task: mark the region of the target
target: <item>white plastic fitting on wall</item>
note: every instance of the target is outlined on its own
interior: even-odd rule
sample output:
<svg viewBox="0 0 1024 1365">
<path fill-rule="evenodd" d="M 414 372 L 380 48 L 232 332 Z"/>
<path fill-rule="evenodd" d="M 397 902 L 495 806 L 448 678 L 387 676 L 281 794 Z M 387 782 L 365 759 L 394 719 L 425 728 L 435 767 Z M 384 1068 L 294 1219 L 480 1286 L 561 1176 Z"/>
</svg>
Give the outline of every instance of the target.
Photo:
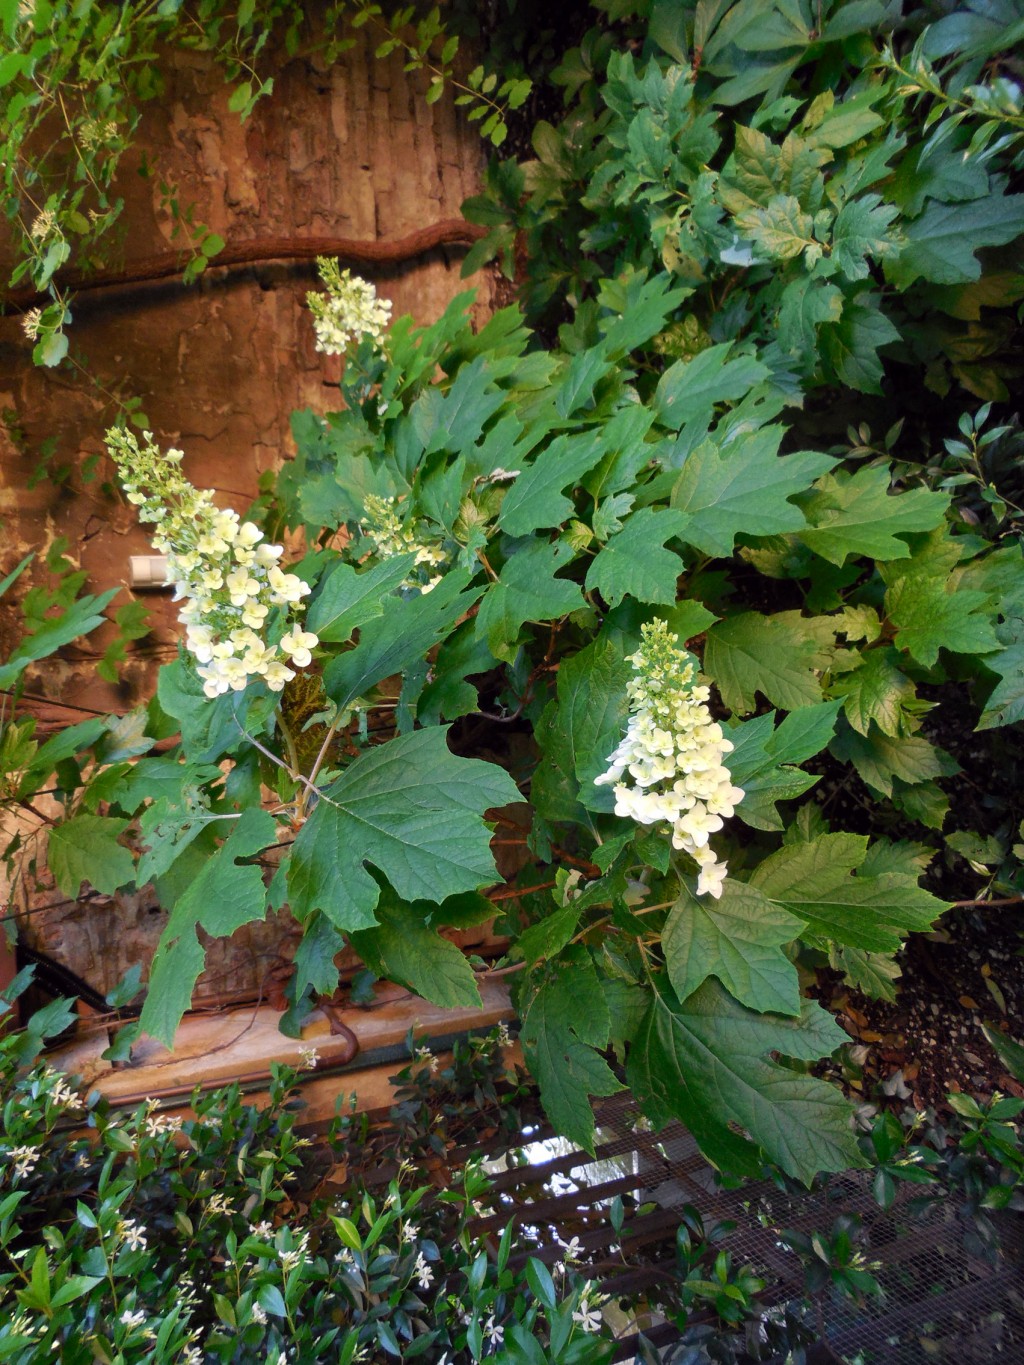
<svg viewBox="0 0 1024 1365">
<path fill-rule="evenodd" d="M 167 557 L 162 555 L 151 555 L 147 556 L 129 556 L 129 583 L 132 588 L 149 589 L 166 589 L 172 586 L 167 577 Z"/>
</svg>

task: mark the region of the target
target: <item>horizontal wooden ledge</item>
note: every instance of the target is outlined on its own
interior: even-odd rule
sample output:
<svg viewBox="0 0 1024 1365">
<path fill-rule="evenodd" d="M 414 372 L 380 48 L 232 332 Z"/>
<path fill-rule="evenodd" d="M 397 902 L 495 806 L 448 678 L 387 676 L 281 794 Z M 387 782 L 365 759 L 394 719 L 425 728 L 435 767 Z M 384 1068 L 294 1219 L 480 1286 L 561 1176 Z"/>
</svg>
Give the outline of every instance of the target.
<svg viewBox="0 0 1024 1365">
<path fill-rule="evenodd" d="M 486 234 L 486 229 L 459 219 L 448 219 L 422 227 L 399 238 L 367 241 L 328 237 L 304 238 L 276 237 L 241 243 L 229 243 L 208 262 L 207 270 L 291 260 L 312 260 L 320 256 L 336 257 L 350 265 L 371 266 L 399 265 L 433 250 L 447 246 L 470 246 Z M 54 282 L 61 288 L 80 292 L 100 290 L 173 278 L 182 275 L 190 260 L 189 253 L 175 251 L 140 259 L 120 267 L 88 272 L 72 269 L 58 271 Z M 30 286 L 7 291 L 2 297 L 4 309 L 22 312 L 50 301 L 50 294 Z"/>
<path fill-rule="evenodd" d="M 350 1043 L 345 1036 L 332 1033 L 328 1016 L 315 1010 L 299 1038 L 290 1038 L 280 1032 L 280 1013 L 267 1005 L 187 1017 L 180 1025 L 172 1051 L 147 1036 L 132 1049 L 132 1061 L 115 1067 L 100 1056 L 110 1043 L 105 1033 L 68 1044 L 49 1053 L 48 1062 L 65 1073 L 80 1075 L 86 1088 L 102 1093 L 115 1107 L 132 1107 L 147 1099 L 160 1099 L 166 1109 L 185 1108 L 194 1089 L 211 1090 L 236 1082 L 246 1089 L 261 1091 L 269 1079 L 273 1062 L 305 1069 L 302 1053 L 314 1047 L 319 1057 L 303 1088 L 303 1095 L 318 1113 L 330 1101 L 326 1117 L 332 1116 L 338 1095 L 356 1092 L 358 1108 L 372 1107 L 357 1099 L 365 1091 L 376 1100 L 383 1093 L 380 1072 L 392 1074 L 402 1063 L 391 1060 L 381 1067 L 381 1054 L 402 1045 L 410 1029 L 425 1043 L 487 1029 L 515 1017 L 507 988 L 501 981 L 480 980 L 481 1006 L 446 1009 L 409 995 L 376 1006 L 333 1011 L 359 1042 L 359 1051 L 349 1063 Z M 316 1121 L 304 1114 L 303 1123 Z"/>
</svg>

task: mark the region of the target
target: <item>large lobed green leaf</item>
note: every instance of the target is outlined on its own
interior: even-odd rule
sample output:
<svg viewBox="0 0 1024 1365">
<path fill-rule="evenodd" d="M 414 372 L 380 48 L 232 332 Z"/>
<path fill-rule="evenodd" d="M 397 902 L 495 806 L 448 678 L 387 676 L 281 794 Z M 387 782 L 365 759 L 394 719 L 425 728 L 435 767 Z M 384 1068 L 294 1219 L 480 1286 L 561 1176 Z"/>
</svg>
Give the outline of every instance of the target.
<svg viewBox="0 0 1024 1365">
<path fill-rule="evenodd" d="M 852 474 L 842 472 L 820 478 L 814 491 L 801 502 L 809 525 L 800 530 L 800 537 L 812 550 L 834 564 L 841 565 L 852 555 L 861 555 L 881 560 L 909 557 L 911 551 L 906 541 L 897 537 L 910 533 L 932 530 L 942 523 L 949 501 L 948 495 L 917 488 L 898 494 L 890 494 L 890 472 L 883 467 L 865 467 Z"/>
<path fill-rule="evenodd" d="M 508 774 L 490 763 L 455 757 L 446 746 L 447 728 L 434 727 L 402 735 L 363 753 L 324 791 L 295 841 L 286 878 L 291 909 L 301 919 L 321 909 L 338 929 L 349 932 L 373 927 L 381 888 L 367 866 L 377 867 L 402 899 L 441 901 L 452 894 L 475 889 L 496 878 L 483 811 L 519 800 L 519 791 Z"/>
<path fill-rule="evenodd" d="M 595 1123 L 590 1101 L 591 1095 L 608 1096 L 623 1087 L 596 1049 L 607 1046 L 611 1032 L 611 1016 L 595 968 L 585 952 L 577 951 L 574 957 L 564 963 L 537 989 L 524 1013 L 520 1037 L 527 1061 L 537 1080 L 545 1109 L 558 1131 L 592 1153 L 595 1145 Z"/>
<path fill-rule="evenodd" d="M 830 470 L 836 462 L 829 456 L 804 451 L 782 458 L 777 453 L 784 432 L 780 426 L 769 426 L 751 433 L 742 433 L 721 448 L 713 439 L 703 442 L 687 458 L 671 496 L 672 507 L 685 514 L 685 523 L 678 533 L 681 539 L 713 556 L 730 556 L 737 535 L 767 536 L 802 530 L 806 522 L 802 510 L 788 499 L 805 492 L 813 480 Z"/>
<path fill-rule="evenodd" d="M 134 880 L 135 867 L 131 852 L 118 841 L 130 825 L 128 820 L 81 813 L 51 828 L 48 842 L 48 864 L 58 886 L 71 899 L 77 899 L 83 880 L 103 894 L 110 894 Z"/>
<path fill-rule="evenodd" d="M 383 888 L 375 909 L 378 925 L 351 933 L 352 944 L 363 959 L 379 976 L 408 985 L 415 993 L 435 1004 L 447 1008 L 480 1006 L 481 999 L 472 968 L 462 950 L 427 924 L 427 917 L 432 907 L 426 902 L 403 903 L 390 888 Z"/>
<path fill-rule="evenodd" d="M 757 888 L 727 877 L 720 898 L 697 897 L 685 882 L 681 886 L 679 898 L 669 913 L 662 932 L 662 944 L 668 976 L 679 999 L 686 999 L 712 975 L 742 1004 L 756 1011 L 798 1016 L 801 1008 L 799 984 L 795 966 L 780 949 L 797 938 L 805 923 L 765 897 Z"/>
<path fill-rule="evenodd" d="M 945 908 L 943 903 L 918 885 L 916 877 L 890 871 L 877 875 L 857 874 L 868 855 L 868 837 L 844 833 L 824 834 L 805 842 L 786 844 L 755 867 L 748 882 L 769 900 L 806 923 L 804 936 L 877 952 L 892 952 L 908 932 L 928 930 Z"/>
<path fill-rule="evenodd" d="M 726 735 L 735 747 L 726 758 L 733 782 L 745 792 L 736 814 L 745 823 L 760 830 L 782 830 L 784 825 L 775 803 L 799 797 L 819 780 L 819 775 L 805 772 L 796 765 L 820 753 L 832 739 L 840 702 L 827 701 L 802 707 L 788 715 L 776 729 L 774 710 L 745 722 L 735 722 L 725 726 Z"/>
<path fill-rule="evenodd" d="M 681 1002 L 667 983 L 660 983 L 630 1050 L 626 1078 L 651 1118 L 660 1125 L 675 1117 L 688 1127 L 707 1157 L 721 1168 L 752 1176 L 760 1171 L 759 1148 L 790 1175 L 809 1183 L 816 1173 L 864 1165 L 851 1124 L 852 1108 L 837 1089 L 823 1081 L 794 1071 L 772 1058 L 773 1053 L 808 1061 L 832 1052 L 848 1037 L 817 1003 L 804 1001 L 799 1018 L 757 1013 L 741 1006 L 717 982 L 709 981 Z M 751 1137 L 741 1137 L 729 1125 L 735 1124 Z"/>
<path fill-rule="evenodd" d="M 190 1006 L 193 989 L 206 957 L 196 931 L 200 927 L 213 936 L 228 936 L 241 926 L 263 916 L 267 900 L 261 867 L 240 862 L 262 851 L 274 841 L 277 826 L 272 816 L 263 810 L 250 809 L 242 813 L 236 823 L 223 822 L 232 831 L 222 845 L 205 858 L 182 892 L 178 895 L 153 962 L 147 993 L 139 1028 L 171 1048 L 181 1017 Z"/>
<path fill-rule="evenodd" d="M 734 712 L 747 713 L 756 708 L 756 695 L 759 691 L 775 706 L 791 711 L 821 702 L 820 674 L 828 663 L 828 656 L 819 643 L 819 633 L 812 623 L 793 611 L 766 617 L 755 612 L 743 612 L 729 617 L 709 628 L 704 658 L 705 671 L 715 681 L 727 706 Z"/>
</svg>

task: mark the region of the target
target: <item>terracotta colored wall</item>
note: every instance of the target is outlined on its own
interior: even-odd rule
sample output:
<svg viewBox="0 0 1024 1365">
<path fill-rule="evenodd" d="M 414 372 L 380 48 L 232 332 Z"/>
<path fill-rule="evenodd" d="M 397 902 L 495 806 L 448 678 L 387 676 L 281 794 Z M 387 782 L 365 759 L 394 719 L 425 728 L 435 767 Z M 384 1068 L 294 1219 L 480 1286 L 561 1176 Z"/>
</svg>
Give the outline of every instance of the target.
<svg viewBox="0 0 1024 1365">
<path fill-rule="evenodd" d="M 79 295 L 71 331 L 72 351 L 85 361 L 92 382 L 68 367 L 49 372 L 33 368 L 17 317 L 0 318 L 0 409 L 13 410 L 29 441 L 23 453 L 0 427 L 0 563 L 66 535 L 96 591 L 126 581 L 128 556 L 150 548 L 129 506 L 103 492 L 100 481 L 27 487 L 41 440 L 55 435 L 61 460 L 97 451 L 115 410 L 106 392 L 139 396 L 158 441 L 186 450 L 186 470 L 195 482 L 221 490 L 223 503 L 241 509 L 254 494 L 260 472 L 278 465 L 291 449 L 288 418 L 296 407 L 329 408 L 337 394 L 324 384 L 338 362 L 316 354 L 303 297 L 316 282 L 313 264 L 280 264 L 216 271 L 189 288 L 173 282 Z M 460 202 L 478 187 L 483 152 L 475 131 L 459 122 L 449 100 L 426 106 L 417 76 L 404 76 L 399 58 L 374 61 L 367 34 L 328 72 L 305 60 L 289 61 L 278 74 L 272 100 L 261 102 L 245 126 L 227 108 L 228 89 L 204 54 L 174 53 L 166 97 L 147 107 L 135 150 L 124 160 L 120 187 L 127 201 L 123 255 L 128 260 L 168 250 L 172 221 L 160 208 L 159 177 L 140 178 L 138 149 L 179 187 L 181 202 L 196 204 L 196 216 L 231 243 L 271 237 L 333 236 L 370 241 L 397 238 L 433 222 L 458 216 Z M 146 693 L 154 662 L 174 648 L 174 612 L 165 596 L 147 595 L 158 627 L 138 645 L 116 692 L 93 676 L 95 645 L 67 650 L 65 662 L 48 664 L 33 681 L 35 691 L 84 706 L 121 709 Z M 464 286 L 458 275 L 462 251 L 455 247 L 373 276 L 381 293 L 394 301 L 394 311 L 429 323 Z M 12 642 L 0 618 L 0 658 Z M 482 311 L 488 306 L 488 282 L 480 277 Z"/>
</svg>

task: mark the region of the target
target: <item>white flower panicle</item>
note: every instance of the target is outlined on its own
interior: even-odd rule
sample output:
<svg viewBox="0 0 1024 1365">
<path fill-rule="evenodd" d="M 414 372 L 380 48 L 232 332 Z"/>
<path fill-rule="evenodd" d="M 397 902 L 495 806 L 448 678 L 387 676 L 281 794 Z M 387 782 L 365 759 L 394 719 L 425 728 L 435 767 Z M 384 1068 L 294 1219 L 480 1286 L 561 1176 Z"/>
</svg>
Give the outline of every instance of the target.
<svg viewBox="0 0 1024 1365">
<path fill-rule="evenodd" d="M 381 559 L 389 559 L 397 555 L 415 553 L 413 572 L 403 582 L 402 586 L 427 593 L 440 581 L 442 575 L 431 571 L 447 564 L 449 557 L 439 542 L 429 540 L 427 528 L 423 522 L 415 521 L 410 524 L 404 522 L 398 510 L 395 498 L 369 494 L 364 499 L 364 516 L 360 521 L 360 528 L 373 545 L 376 555 Z"/>
<path fill-rule="evenodd" d="M 307 303 L 313 316 L 317 350 L 329 355 L 343 355 L 351 341 L 367 337 L 380 345 L 390 319 L 392 305 L 389 301 L 378 299 L 373 285 L 347 270 L 341 271 L 336 260 L 320 257 L 317 261 L 319 274 L 328 291 L 327 295 L 311 292 L 307 294 Z"/>
<path fill-rule="evenodd" d="M 186 646 L 196 659 L 207 697 L 243 690 L 253 678 L 261 678 L 271 690 L 278 691 L 312 660 L 311 651 L 319 642 L 316 634 L 303 630 L 296 619 L 311 588 L 301 578 L 280 568 L 283 547 L 266 543 L 260 529 L 231 510 L 215 507 L 212 492 L 195 488 L 180 471 L 181 450 L 162 452 L 147 432 L 143 449 L 134 434 L 114 428 L 105 437 L 129 502 L 138 508 L 139 521 L 154 523 L 153 547 L 166 556 L 177 599 L 186 599 L 178 617 L 186 628 Z M 272 638 L 283 623 L 285 628 L 278 638 Z"/>
<path fill-rule="evenodd" d="M 636 675 L 628 684 L 631 712 L 625 737 L 608 760 L 611 766 L 594 783 L 614 785 L 615 813 L 649 826 L 666 820 L 672 827 L 672 846 L 690 855 L 699 866 L 697 893 L 720 897 L 727 869 L 710 847 L 709 837 L 721 828 L 745 793 L 734 785 L 722 758 L 734 747 L 711 717 L 706 704 L 710 694 L 709 687 L 697 683 L 696 661 L 677 647 L 677 637 L 658 619 L 642 627 L 642 645 L 631 659 Z"/>
</svg>

